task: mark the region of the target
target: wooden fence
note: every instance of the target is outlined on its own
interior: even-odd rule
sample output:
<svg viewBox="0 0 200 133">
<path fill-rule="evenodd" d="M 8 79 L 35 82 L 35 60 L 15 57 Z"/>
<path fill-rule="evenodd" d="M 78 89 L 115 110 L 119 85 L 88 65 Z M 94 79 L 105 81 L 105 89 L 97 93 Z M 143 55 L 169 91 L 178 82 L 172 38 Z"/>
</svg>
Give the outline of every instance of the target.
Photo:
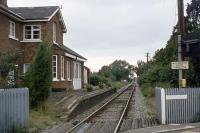
<svg viewBox="0 0 200 133">
<path fill-rule="evenodd" d="M 157 110 L 157 114 L 159 119 L 162 124 L 175 124 L 184 123 L 195 122 L 200 121 L 200 88 L 170 88 L 166 89 L 160 88 L 156 88 L 156 96 Z"/>
<path fill-rule="evenodd" d="M 19 88 L 14 89 L 0 89 L 0 133 L 3 133 L 12 132 L 18 129 L 28 127 L 29 121 L 29 92 L 27 88 Z"/>
</svg>

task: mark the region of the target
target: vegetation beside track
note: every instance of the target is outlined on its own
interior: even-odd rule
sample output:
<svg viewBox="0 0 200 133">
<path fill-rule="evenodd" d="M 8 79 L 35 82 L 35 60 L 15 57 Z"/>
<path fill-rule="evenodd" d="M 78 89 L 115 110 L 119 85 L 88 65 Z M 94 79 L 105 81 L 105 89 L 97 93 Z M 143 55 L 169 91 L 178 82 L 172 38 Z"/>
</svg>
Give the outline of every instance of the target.
<svg viewBox="0 0 200 133">
<path fill-rule="evenodd" d="M 170 38 L 167 42 L 165 47 L 160 49 L 156 51 L 154 56 L 152 58 L 147 64 L 147 62 L 139 61 L 138 64 L 137 70 L 138 82 L 142 89 L 144 96 L 149 97 L 154 97 L 155 95 L 155 87 L 161 87 L 165 88 L 174 87 L 178 87 L 178 71 L 176 70 L 172 70 L 171 67 L 171 62 L 177 61 L 178 52 L 177 45 L 177 34 L 178 36 L 177 29 L 177 25 L 175 25 L 172 34 Z M 200 14 L 199 16 L 200 11 L 199 9 L 200 5 L 200 1 L 195 0 L 191 0 L 191 3 L 187 5 L 185 21 L 186 34 L 196 33 L 200 33 Z M 190 64 L 189 69 L 189 70 L 184 71 L 184 76 L 187 80 L 187 86 L 194 87 L 199 87 L 200 85 L 200 73 L 199 68 L 200 66 L 199 57 L 192 57 L 188 59 Z"/>
</svg>

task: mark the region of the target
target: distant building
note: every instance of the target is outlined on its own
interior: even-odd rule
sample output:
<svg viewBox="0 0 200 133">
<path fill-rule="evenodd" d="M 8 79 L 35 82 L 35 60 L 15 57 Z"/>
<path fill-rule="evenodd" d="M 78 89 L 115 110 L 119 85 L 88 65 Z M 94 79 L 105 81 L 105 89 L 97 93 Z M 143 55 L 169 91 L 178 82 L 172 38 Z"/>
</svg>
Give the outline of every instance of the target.
<svg viewBox="0 0 200 133">
<path fill-rule="evenodd" d="M 66 26 L 63 19 L 60 8 L 57 6 L 33 7 L 7 7 L 7 0 L 0 0 L 0 50 L 4 52 L 12 50 L 16 50 L 21 52 L 20 60 L 17 65 L 19 66 L 19 71 L 22 73 L 26 73 L 29 68 L 39 43 L 45 39 L 48 43 L 50 47 L 53 47 L 52 65 L 52 69 L 53 81 L 52 88 L 57 89 L 63 89 L 67 90 L 71 88 L 72 89 L 78 89 L 82 88 L 84 81 L 83 77 L 84 69 L 84 62 L 87 60 L 84 57 L 72 50 L 63 44 L 63 34 L 67 32 Z"/>
</svg>

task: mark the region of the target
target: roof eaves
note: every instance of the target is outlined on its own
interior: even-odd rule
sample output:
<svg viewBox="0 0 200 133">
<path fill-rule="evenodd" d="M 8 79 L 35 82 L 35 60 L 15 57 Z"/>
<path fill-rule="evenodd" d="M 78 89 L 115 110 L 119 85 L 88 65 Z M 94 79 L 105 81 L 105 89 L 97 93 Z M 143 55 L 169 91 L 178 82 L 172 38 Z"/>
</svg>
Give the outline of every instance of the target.
<svg viewBox="0 0 200 133">
<path fill-rule="evenodd" d="M 0 11 L 5 14 L 14 19 L 18 20 L 19 21 L 23 21 L 24 19 L 22 16 L 18 15 L 12 11 L 7 8 L 4 7 L 0 5 Z"/>
<path fill-rule="evenodd" d="M 59 7 L 58 7 L 54 12 L 48 19 L 48 21 L 50 21 L 56 13 L 60 10 Z"/>
<path fill-rule="evenodd" d="M 63 25 L 64 30 L 62 31 L 65 33 L 67 33 L 67 29 L 62 15 L 61 11 L 59 9 L 60 18 L 61 16 L 61 21 Z"/>
<path fill-rule="evenodd" d="M 30 20 L 32 19 L 28 20 L 27 19 L 22 22 L 48 22 L 50 20 L 46 19 L 36 19 Z"/>
<path fill-rule="evenodd" d="M 64 45 L 64 48 L 66 52 L 70 53 L 72 55 L 77 56 L 75 57 L 80 58 L 84 60 L 84 61 L 88 60 L 76 52 Z M 69 51 L 70 51 L 71 52 L 69 52 Z"/>
<path fill-rule="evenodd" d="M 42 19 L 32 19 L 28 20 L 17 14 L 12 11 L 11 10 L 0 5 L 0 11 L 5 14 L 13 18 L 14 19 L 15 19 L 22 22 L 46 22 L 50 21 L 57 12 L 59 12 L 60 18 L 60 20 L 63 26 L 63 32 L 66 33 L 67 31 L 67 29 L 63 18 L 59 7 L 56 9 L 52 15 L 46 18 Z"/>
<path fill-rule="evenodd" d="M 58 7 L 56 11 L 48 18 L 48 22 L 49 21 L 54 17 L 57 12 L 59 12 L 60 18 L 60 20 L 62 24 L 64 29 L 63 32 L 66 33 L 67 31 L 67 30 L 63 17 L 59 7 Z"/>
</svg>

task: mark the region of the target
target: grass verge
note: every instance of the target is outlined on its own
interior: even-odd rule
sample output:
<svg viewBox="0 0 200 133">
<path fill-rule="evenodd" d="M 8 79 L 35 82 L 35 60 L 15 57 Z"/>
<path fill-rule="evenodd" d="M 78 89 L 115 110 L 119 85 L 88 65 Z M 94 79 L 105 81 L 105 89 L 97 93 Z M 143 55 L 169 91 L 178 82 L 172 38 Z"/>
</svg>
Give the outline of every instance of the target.
<svg viewBox="0 0 200 133">
<path fill-rule="evenodd" d="M 150 110 L 149 115 L 152 116 L 156 115 L 156 104 L 155 91 L 155 87 L 154 88 L 151 84 L 147 83 L 145 83 L 141 85 L 141 88 L 142 92 L 145 97 L 146 102 Z M 170 87 L 170 83 L 160 82 L 159 82 L 154 86 L 166 88 L 169 88 Z"/>
<path fill-rule="evenodd" d="M 30 112 L 30 128 L 33 128 L 38 130 L 45 129 L 50 126 L 57 124 L 55 123 L 59 121 L 59 118 L 57 116 L 57 110 L 51 106 L 47 104 L 46 103 L 45 107 L 36 109 L 31 109 Z"/>
</svg>

